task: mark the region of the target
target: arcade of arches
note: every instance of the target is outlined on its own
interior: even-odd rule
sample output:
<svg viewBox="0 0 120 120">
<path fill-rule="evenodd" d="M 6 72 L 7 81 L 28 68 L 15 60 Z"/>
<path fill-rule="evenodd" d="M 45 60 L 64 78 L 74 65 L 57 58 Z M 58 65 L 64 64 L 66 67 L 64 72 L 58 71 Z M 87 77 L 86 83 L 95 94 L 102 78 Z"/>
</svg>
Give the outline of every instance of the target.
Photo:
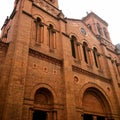
<svg viewBox="0 0 120 120">
<path fill-rule="evenodd" d="M 98 90 L 95 88 L 88 88 L 84 93 L 82 101 L 83 113 L 81 116 L 81 120 L 114 120 L 111 115 L 111 109 L 109 104 L 107 100 L 103 94 Z M 51 91 L 45 88 L 41 88 L 37 90 L 34 96 L 34 105 L 35 107 L 32 113 L 31 120 L 57 120 L 57 109 L 55 112 L 54 107 L 54 97 Z"/>
</svg>

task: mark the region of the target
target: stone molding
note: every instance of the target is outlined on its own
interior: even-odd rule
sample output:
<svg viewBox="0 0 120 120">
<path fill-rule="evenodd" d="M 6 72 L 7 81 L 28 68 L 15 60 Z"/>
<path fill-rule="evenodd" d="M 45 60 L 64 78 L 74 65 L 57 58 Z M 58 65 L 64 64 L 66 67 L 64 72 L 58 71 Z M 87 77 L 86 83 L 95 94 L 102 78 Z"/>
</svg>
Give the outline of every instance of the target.
<svg viewBox="0 0 120 120">
<path fill-rule="evenodd" d="M 29 51 L 29 55 L 37 58 L 45 61 L 51 63 L 62 67 L 63 63 L 63 61 L 56 58 L 54 58 L 50 56 L 44 54 L 34 50 L 30 48 Z"/>
</svg>

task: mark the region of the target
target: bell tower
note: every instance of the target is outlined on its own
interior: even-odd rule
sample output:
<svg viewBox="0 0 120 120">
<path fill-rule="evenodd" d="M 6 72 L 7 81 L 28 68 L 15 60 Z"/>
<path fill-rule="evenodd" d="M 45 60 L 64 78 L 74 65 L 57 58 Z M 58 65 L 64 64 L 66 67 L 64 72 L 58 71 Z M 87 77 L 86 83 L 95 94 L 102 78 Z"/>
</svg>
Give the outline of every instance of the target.
<svg viewBox="0 0 120 120">
<path fill-rule="evenodd" d="M 90 30 L 99 38 L 99 37 L 105 40 L 106 41 L 111 42 L 111 41 L 108 30 L 108 23 L 95 14 L 96 13 L 91 12 L 91 13 L 88 14 L 87 12 L 87 16 L 83 18 L 84 23 L 85 23 Z"/>
</svg>

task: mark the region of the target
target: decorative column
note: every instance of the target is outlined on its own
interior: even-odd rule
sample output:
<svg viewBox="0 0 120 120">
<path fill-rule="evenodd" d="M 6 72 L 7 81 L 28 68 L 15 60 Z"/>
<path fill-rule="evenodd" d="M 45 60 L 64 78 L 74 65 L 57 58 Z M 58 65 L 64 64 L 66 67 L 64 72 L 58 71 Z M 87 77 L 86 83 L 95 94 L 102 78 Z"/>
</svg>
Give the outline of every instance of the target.
<svg viewBox="0 0 120 120">
<path fill-rule="evenodd" d="M 90 48 L 87 49 L 88 53 L 88 59 L 89 61 L 88 62 L 91 67 L 92 67 L 93 63 L 92 53 Z"/>
<path fill-rule="evenodd" d="M 43 43 L 44 39 L 44 26 L 41 22 L 40 27 L 40 40 L 39 38 L 40 43 Z"/>
<path fill-rule="evenodd" d="M 57 111 L 53 111 L 53 120 L 57 120 Z"/>
<path fill-rule="evenodd" d="M 102 70 L 102 66 L 101 66 L 103 62 L 101 58 L 101 56 L 98 52 L 97 57 L 98 61 L 98 65 L 100 72 Z"/>
<path fill-rule="evenodd" d="M 97 116 L 93 116 L 93 120 L 97 120 Z"/>
<path fill-rule="evenodd" d="M 54 29 L 52 32 L 52 45 L 53 43 L 52 48 L 55 49 L 56 47 L 56 33 Z"/>
<path fill-rule="evenodd" d="M 29 117 L 28 115 L 29 120 L 32 120 L 33 119 L 33 115 L 34 111 L 31 107 L 29 110 Z"/>
<path fill-rule="evenodd" d="M 81 53 L 80 46 L 80 42 L 77 42 L 77 50 L 78 58 L 81 62 Z"/>
</svg>

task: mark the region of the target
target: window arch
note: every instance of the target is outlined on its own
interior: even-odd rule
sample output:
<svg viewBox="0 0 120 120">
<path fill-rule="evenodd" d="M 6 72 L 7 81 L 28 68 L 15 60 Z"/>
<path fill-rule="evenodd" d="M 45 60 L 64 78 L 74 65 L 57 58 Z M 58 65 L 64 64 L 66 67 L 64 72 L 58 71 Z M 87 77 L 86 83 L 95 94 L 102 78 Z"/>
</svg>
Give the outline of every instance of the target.
<svg viewBox="0 0 120 120">
<path fill-rule="evenodd" d="M 93 53 L 95 65 L 98 69 L 99 66 L 99 63 L 98 52 L 96 48 L 94 46 L 93 51 Z"/>
<path fill-rule="evenodd" d="M 51 24 L 49 24 L 48 29 L 48 44 L 49 48 L 54 49 L 56 48 L 56 32 L 53 25 Z"/>
<path fill-rule="evenodd" d="M 43 42 L 44 36 L 44 27 L 40 18 L 38 16 L 35 21 L 35 39 L 37 44 L 39 44 Z"/>
<path fill-rule="evenodd" d="M 44 88 L 41 88 L 37 90 L 34 97 L 34 103 L 37 104 L 41 105 L 42 103 L 42 105 L 53 104 L 54 100 L 53 102 L 53 95 L 52 94 L 48 89 Z"/>
<path fill-rule="evenodd" d="M 71 43 L 72 56 L 75 58 L 76 58 L 76 37 L 74 36 L 72 36 L 70 41 Z"/>
<path fill-rule="evenodd" d="M 107 39 L 109 38 L 108 33 L 106 29 L 107 28 L 103 28 L 104 34 Z"/>
<path fill-rule="evenodd" d="M 102 35 L 102 31 L 99 23 L 97 23 L 97 28 L 100 35 Z"/>
<path fill-rule="evenodd" d="M 83 47 L 82 45 L 84 57 L 85 62 L 88 63 L 88 44 L 85 42 L 83 42 Z"/>
</svg>

